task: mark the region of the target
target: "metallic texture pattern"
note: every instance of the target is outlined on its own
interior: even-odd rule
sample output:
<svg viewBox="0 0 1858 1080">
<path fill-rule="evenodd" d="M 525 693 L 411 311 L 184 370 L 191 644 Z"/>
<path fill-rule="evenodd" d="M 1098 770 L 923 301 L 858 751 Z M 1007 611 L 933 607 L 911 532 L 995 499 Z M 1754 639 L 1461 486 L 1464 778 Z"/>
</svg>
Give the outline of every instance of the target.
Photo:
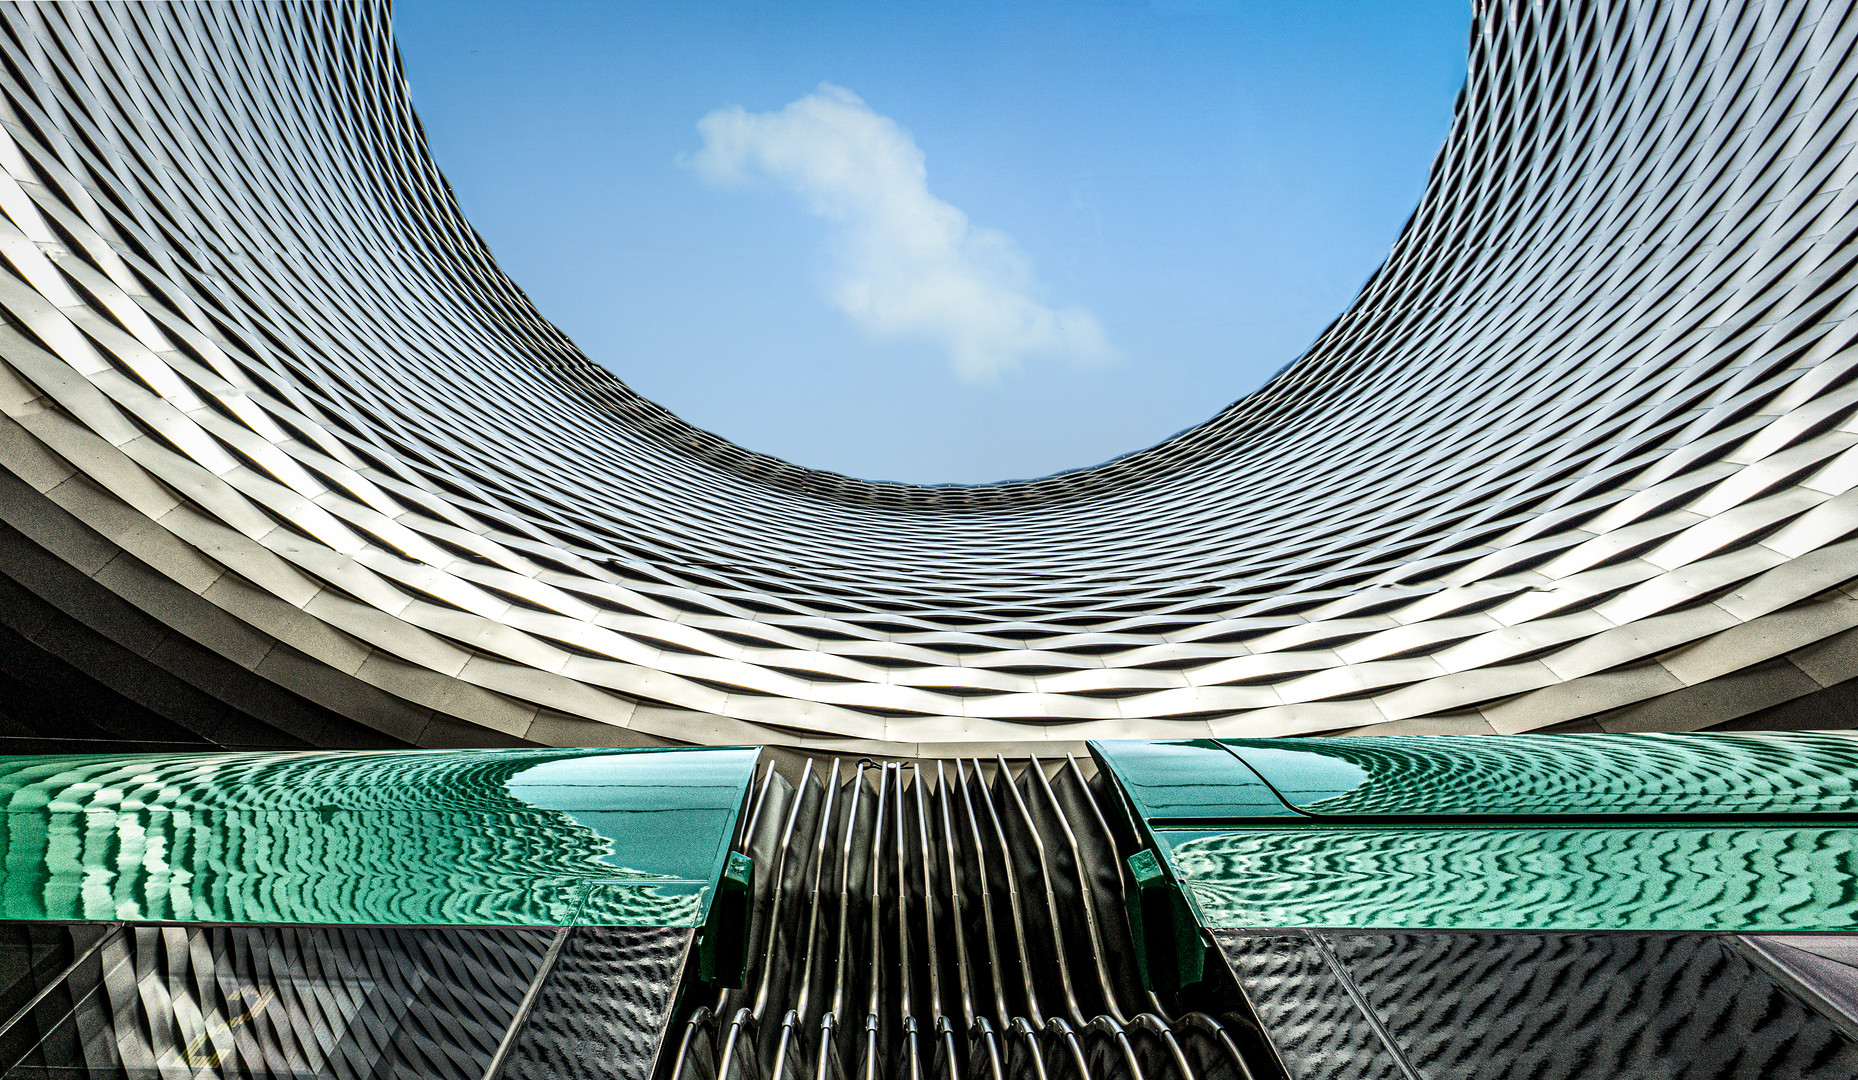
<svg viewBox="0 0 1858 1080">
<path fill-rule="evenodd" d="M 567 943 L 544 981 L 538 1000 L 515 1038 L 512 1052 L 495 1080 L 648 1080 L 659 1056 L 693 932 L 683 928 L 580 928 L 571 931 Z"/>
<path fill-rule="evenodd" d="M 1214 938 L 1257 1010 L 1258 1017 L 1292 1080 L 1414 1080 L 1385 1036 L 1345 983 L 1342 971 L 1322 940 L 1308 934 L 1282 935 L 1219 933 Z"/>
<path fill-rule="evenodd" d="M 518 929 L 437 930 L 376 928 L 114 926 L 47 998 L 0 1034 L 10 1059 L 0 1064 L 8 1077 L 151 1080 L 170 1076 L 369 1080 L 482 1080 L 544 958 L 550 932 Z"/>
<path fill-rule="evenodd" d="M 0 19 L 0 521 L 67 570 L 59 589 L 9 562 L 0 571 L 71 622 L 164 672 L 163 694 L 204 694 L 256 715 L 268 685 L 296 712 L 267 720 L 286 742 L 334 717 L 403 744 L 781 742 L 903 753 L 1113 737 L 1261 736 L 1364 728 L 1506 733 L 1570 724 L 1632 730 L 1708 727 L 1804 696 L 1858 675 L 1858 420 L 1853 93 L 1858 22 L 1847 0 L 1492 0 L 1475 4 L 1467 81 L 1420 207 L 1357 301 L 1284 373 L 1198 428 L 1096 468 L 985 487 L 930 487 L 855 481 L 748 452 L 674 418 L 580 354 L 496 267 L 429 156 L 396 59 L 384 0 L 336 3 L 7 4 Z M 108 679 L 111 666 L 48 643 L 49 623 L 8 628 Z M 149 684 L 116 688 L 165 718 L 181 714 Z"/>
<path fill-rule="evenodd" d="M 1608 1080 L 1619 1077 L 1771 1080 L 1846 1077 L 1858 1070 L 1858 1043 L 1749 959 L 1732 937 L 1713 935 L 1518 933 L 1315 933 L 1290 936 L 1220 932 L 1214 936 L 1254 999 L 1293 1080 L 1360 1075 L 1427 1080 L 1479 1077 L 1506 1080 Z"/>
<path fill-rule="evenodd" d="M 1819 1011 L 1836 1021 L 1847 1036 L 1858 1040 L 1858 935 L 1840 934 L 1743 935 L 1740 939 L 1755 960 L 1795 989 Z"/>
<path fill-rule="evenodd" d="M 1296 738 L 1269 740 L 1092 741 L 1089 750 L 1125 795 L 1137 831 L 1184 890 L 1201 925 L 1218 928 L 1328 927 L 1830 932 L 1858 925 L 1858 735 L 1826 732 L 1709 733 L 1529 736 Z"/>
<path fill-rule="evenodd" d="M 1211 739 L 1142 741 L 1132 740 L 1094 741 L 1088 745 L 1093 758 L 1114 780 L 1131 804 L 1131 810 L 1145 822 L 1180 822 L 1184 820 L 1283 819 L 1298 821 L 1307 819 L 1229 747 Z M 1309 741 L 1285 742 L 1294 752 Z M 1362 770 L 1352 767 L 1347 774 L 1352 779 Z"/>
<path fill-rule="evenodd" d="M 1126 912 L 1124 861 L 1134 842 L 1114 790 L 1088 779 L 1078 761 L 1029 761 L 1017 771 L 1000 757 L 887 765 L 805 762 L 794 783 L 771 769 L 754 801 L 742 841 L 758 866 L 749 970 L 743 987 L 688 993 L 668 1038 L 658 1080 L 1053 1080 L 1268 1080 L 1277 1066 L 1230 978 L 1184 988 L 1147 988 L 1140 978 Z"/>
</svg>

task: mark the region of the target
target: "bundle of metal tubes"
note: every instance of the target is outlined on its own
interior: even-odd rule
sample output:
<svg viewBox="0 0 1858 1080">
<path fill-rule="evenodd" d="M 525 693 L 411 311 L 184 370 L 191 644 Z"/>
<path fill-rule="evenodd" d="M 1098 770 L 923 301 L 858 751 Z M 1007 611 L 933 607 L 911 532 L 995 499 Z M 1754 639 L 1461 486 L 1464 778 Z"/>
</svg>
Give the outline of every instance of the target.
<svg viewBox="0 0 1858 1080">
<path fill-rule="evenodd" d="M 771 764 L 758 785 L 737 846 L 756 861 L 748 977 L 741 989 L 692 988 L 669 1032 L 659 1080 L 1264 1080 L 1282 1073 L 1238 988 L 1215 962 L 1202 983 L 1158 994 L 1142 985 L 1124 899 L 1135 836 L 1119 792 L 1070 757 L 1060 765 L 970 760 L 822 765 L 809 759 L 792 782 Z"/>
</svg>

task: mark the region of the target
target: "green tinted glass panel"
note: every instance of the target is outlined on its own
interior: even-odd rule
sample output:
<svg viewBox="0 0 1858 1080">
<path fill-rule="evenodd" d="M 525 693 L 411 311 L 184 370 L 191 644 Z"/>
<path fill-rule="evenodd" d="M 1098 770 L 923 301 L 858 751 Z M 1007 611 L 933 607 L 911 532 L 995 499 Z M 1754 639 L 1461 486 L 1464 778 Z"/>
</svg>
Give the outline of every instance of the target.
<svg viewBox="0 0 1858 1080">
<path fill-rule="evenodd" d="M 1091 748 L 1100 761 L 1106 764 L 1134 805 L 1135 812 L 1146 820 L 1271 817 L 1300 818 L 1250 769 L 1214 740 L 1178 740 L 1174 741 L 1119 741 L 1091 742 Z"/>
<path fill-rule="evenodd" d="M 1858 829 L 1841 827 L 1614 826 L 1359 827 L 1307 825 L 1299 828 L 1255 827 L 1217 831 L 1162 831 L 1156 835 L 1208 928 L 1290 927 L 1829 931 L 1858 928 Z"/>
<path fill-rule="evenodd" d="M 528 750 L 343 753 L 0 757 L 0 917 L 16 919 L 507 925 L 697 925 L 702 922 L 759 754 L 754 749 L 607 751 Z"/>
<path fill-rule="evenodd" d="M 1830 733 L 1376 737 L 1223 741 L 1294 806 L 1313 815 L 1725 814 L 1858 812 L 1858 738 Z"/>
</svg>

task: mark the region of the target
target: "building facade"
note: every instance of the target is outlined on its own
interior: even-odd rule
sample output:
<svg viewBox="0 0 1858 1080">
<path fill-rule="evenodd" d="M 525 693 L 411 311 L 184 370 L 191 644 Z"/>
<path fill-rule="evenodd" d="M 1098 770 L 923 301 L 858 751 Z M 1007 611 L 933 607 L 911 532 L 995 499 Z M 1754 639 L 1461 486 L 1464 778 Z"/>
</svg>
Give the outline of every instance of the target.
<svg viewBox="0 0 1858 1080">
<path fill-rule="evenodd" d="M 0 1076 L 697 1080 L 1247 1080 L 1686 1077 L 1840 1080 L 1858 1073 L 1858 736 L 1799 728 L 1858 728 L 1857 184 L 1858 14 L 1843 0 L 1476 0 L 1465 88 L 1421 205 L 1358 300 L 1272 382 L 1190 431 L 1097 468 L 972 488 L 880 484 L 809 470 L 733 446 L 641 398 L 544 320 L 463 219 L 410 108 L 384 0 L 349 3 L 0 3 Z"/>
<path fill-rule="evenodd" d="M 0 545 L 0 627 L 15 746 L 582 745 L 744 742 L 911 755 L 1037 745 L 1079 750 L 1085 738 L 1834 726 L 1850 723 L 1858 628 L 1852 307 L 1852 19 L 1844 3 L 1478 3 L 1465 86 L 1423 199 L 1384 265 L 1301 359 L 1202 426 L 1096 468 L 976 488 L 867 483 L 766 458 L 683 423 L 580 354 L 497 268 L 426 151 L 382 3 L 13 5 L 0 12 Z"/>
</svg>

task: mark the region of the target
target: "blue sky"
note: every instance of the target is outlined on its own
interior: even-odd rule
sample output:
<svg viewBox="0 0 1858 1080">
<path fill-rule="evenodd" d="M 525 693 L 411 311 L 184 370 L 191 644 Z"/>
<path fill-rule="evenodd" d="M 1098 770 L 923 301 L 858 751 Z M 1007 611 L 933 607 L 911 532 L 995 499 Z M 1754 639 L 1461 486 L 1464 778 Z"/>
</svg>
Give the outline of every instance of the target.
<svg viewBox="0 0 1858 1080">
<path fill-rule="evenodd" d="M 1467 0 L 1275 0 L 1271 2 L 842 2 L 718 0 L 612 3 L 396 0 L 396 31 L 414 96 L 438 161 L 504 268 L 590 356 L 684 418 L 752 449 L 866 479 L 980 483 L 1082 467 L 1146 446 L 1207 418 L 1299 355 L 1377 267 L 1420 195 L 1464 73 Z"/>
</svg>

